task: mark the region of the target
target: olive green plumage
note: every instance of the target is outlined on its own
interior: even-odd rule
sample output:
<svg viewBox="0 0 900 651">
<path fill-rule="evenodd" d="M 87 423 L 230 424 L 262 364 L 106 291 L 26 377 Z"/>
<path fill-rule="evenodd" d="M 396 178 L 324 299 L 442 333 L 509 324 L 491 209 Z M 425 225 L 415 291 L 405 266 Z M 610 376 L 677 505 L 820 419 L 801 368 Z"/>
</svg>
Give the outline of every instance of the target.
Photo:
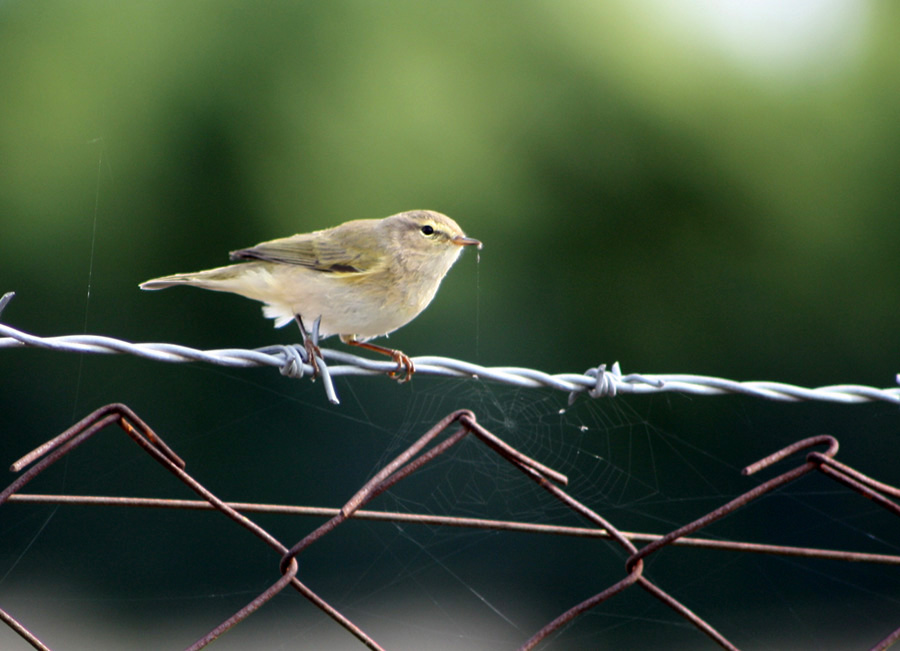
<svg viewBox="0 0 900 651">
<path fill-rule="evenodd" d="M 353 220 L 331 228 L 264 242 L 252 247 L 231 252 L 230 257 L 239 263 L 204 271 L 160 277 L 141 284 L 141 289 L 154 290 L 183 285 L 238 294 L 264 303 L 263 311 L 279 328 L 299 316 L 307 325 L 320 318 L 320 338 L 336 334 L 347 342 L 361 342 L 392 332 L 415 318 L 432 300 L 443 278 L 457 259 L 464 245 L 482 246 L 479 241 L 466 237 L 456 222 L 441 213 L 418 209 L 377 220 Z"/>
</svg>

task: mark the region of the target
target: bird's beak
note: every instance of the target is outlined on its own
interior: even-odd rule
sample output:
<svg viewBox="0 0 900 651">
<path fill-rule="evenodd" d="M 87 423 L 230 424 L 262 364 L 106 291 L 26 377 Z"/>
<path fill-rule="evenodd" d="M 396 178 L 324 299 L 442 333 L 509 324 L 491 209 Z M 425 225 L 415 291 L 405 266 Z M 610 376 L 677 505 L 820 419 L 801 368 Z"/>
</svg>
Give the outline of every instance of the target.
<svg viewBox="0 0 900 651">
<path fill-rule="evenodd" d="M 476 239 L 471 238 L 463 236 L 456 236 L 450 241 L 454 244 L 461 246 L 475 246 L 479 249 L 483 248 L 482 242 Z"/>
</svg>

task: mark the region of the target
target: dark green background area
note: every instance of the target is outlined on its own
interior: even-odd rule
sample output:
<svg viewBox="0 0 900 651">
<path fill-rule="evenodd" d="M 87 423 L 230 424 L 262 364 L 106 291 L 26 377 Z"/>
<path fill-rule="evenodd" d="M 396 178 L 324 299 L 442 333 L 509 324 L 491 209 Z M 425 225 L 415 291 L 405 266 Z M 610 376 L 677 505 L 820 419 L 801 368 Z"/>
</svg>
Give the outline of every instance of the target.
<svg viewBox="0 0 900 651">
<path fill-rule="evenodd" d="M 804 20 L 775 12 L 750 38 L 751 15 L 725 32 L 713 28 L 737 3 L 608 2 L 339 2 L 0 2 L 0 292 L 17 291 L 2 321 L 39 335 L 101 334 L 131 341 L 163 341 L 204 348 L 253 347 L 297 341 L 295 329 L 273 330 L 250 300 L 188 289 L 144 294 L 136 286 L 151 277 L 224 265 L 227 251 L 295 233 L 420 207 L 446 212 L 485 247 L 464 253 L 427 311 L 389 340 L 408 355 L 443 355 L 480 363 L 568 373 L 619 360 L 625 372 L 706 374 L 743 380 L 770 379 L 810 386 L 844 383 L 891 386 L 898 371 L 900 144 L 900 9 L 889 3 L 824 2 Z M 447 412 L 467 407 L 504 440 L 570 476 L 572 492 L 624 529 L 665 533 L 755 484 L 739 476 L 740 467 L 801 437 L 830 432 L 841 439 L 843 460 L 887 482 L 898 483 L 896 407 L 773 404 L 745 398 L 662 397 L 579 402 L 564 415 L 565 395 L 422 377 L 402 386 L 381 378 L 339 379 L 340 406 L 327 405 L 320 383 L 286 379 L 273 370 L 163 365 L 133 358 L 2 349 L 0 467 L 106 402 L 127 402 L 187 460 L 189 470 L 224 499 L 338 506 L 384 463 Z M 215 515 L 7 505 L 0 509 L 0 606 L 19 614 L 49 645 L 72 649 L 71 630 L 84 627 L 109 648 L 185 647 L 275 580 L 275 563 L 263 546 Z M 303 576 L 388 648 L 485 649 L 515 647 L 564 609 L 621 578 L 622 555 L 603 543 L 352 523 L 305 560 Z M 666 550 L 651 576 L 738 644 L 754 648 L 868 647 L 897 626 L 898 574 L 892 569 Z M 747 540 L 889 553 L 897 547 L 896 522 L 823 480 L 811 479 L 708 533 Z M 470 442 L 372 507 L 579 524 L 478 446 Z M 191 497 L 120 435 L 110 432 L 47 474 L 34 491 Z M 644 594 L 634 593 L 599 607 L 546 648 L 699 648 L 706 640 Z M 353 648 L 353 640 L 295 595 L 285 595 L 221 640 L 223 648 Z M 285 543 L 300 539 L 316 522 L 261 518 Z M 0 646 L 20 644 L 0 628 Z"/>
</svg>

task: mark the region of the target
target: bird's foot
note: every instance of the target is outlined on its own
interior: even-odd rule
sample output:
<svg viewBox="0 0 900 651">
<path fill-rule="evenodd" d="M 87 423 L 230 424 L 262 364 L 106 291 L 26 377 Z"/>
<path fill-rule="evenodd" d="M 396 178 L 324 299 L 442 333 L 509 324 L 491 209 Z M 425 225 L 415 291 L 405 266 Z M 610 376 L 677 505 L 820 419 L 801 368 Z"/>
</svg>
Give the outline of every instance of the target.
<svg viewBox="0 0 900 651">
<path fill-rule="evenodd" d="M 314 381 L 318 376 L 320 372 L 319 365 L 316 358 L 321 358 L 322 353 L 318 345 L 314 344 L 311 337 L 304 340 L 304 347 L 307 354 L 308 363 L 310 364 L 313 370 L 311 378 Z"/>
<path fill-rule="evenodd" d="M 351 338 L 344 339 L 346 344 L 360 347 L 384 355 L 390 356 L 397 365 L 397 369 L 393 371 L 389 372 L 389 376 L 397 379 L 401 383 L 409 382 L 415 372 L 415 367 L 410 357 L 398 350 L 384 347 L 366 342 L 361 342 Z M 397 377 L 399 373 L 403 373 L 401 377 Z"/>
<path fill-rule="evenodd" d="M 390 350 L 392 360 L 397 364 L 397 369 L 388 374 L 393 378 L 398 379 L 398 383 L 404 383 L 410 381 L 415 371 L 415 367 L 410 357 L 398 350 Z M 397 377 L 400 372 L 404 373 L 401 377 Z"/>
<path fill-rule="evenodd" d="M 318 335 L 321 316 L 314 322 L 312 332 L 308 332 L 300 314 L 296 314 L 294 318 L 300 330 L 305 350 L 307 354 L 307 363 L 312 367 L 313 371 L 311 378 L 314 381 L 320 373 L 319 365 L 316 358 L 323 359 L 321 351 L 318 345 Z"/>
</svg>

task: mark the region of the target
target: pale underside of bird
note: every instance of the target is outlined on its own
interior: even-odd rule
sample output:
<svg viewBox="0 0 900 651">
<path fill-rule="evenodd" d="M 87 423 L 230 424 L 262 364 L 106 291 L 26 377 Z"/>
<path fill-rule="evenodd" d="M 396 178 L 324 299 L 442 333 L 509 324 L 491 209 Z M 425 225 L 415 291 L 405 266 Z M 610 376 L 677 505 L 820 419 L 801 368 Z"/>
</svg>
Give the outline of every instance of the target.
<svg viewBox="0 0 900 651">
<path fill-rule="evenodd" d="M 443 278 L 458 258 L 463 246 L 482 246 L 480 241 L 466 237 L 455 221 L 443 214 L 425 209 L 400 213 L 380 220 L 353 220 L 331 228 L 269 241 L 231 252 L 230 257 L 239 263 L 208 270 L 160 277 L 140 284 L 141 289 L 155 290 L 182 285 L 233 293 L 262 302 L 264 315 L 275 320 L 275 327 L 281 327 L 294 320 L 299 324 L 315 369 L 314 349 L 305 326 L 319 320 L 318 332 L 320 339 L 337 334 L 346 343 L 389 355 L 406 370 L 405 380 L 415 371 L 411 361 L 402 352 L 367 343 L 371 339 L 388 334 L 410 322 L 431 302 Z"/>
</svg>

